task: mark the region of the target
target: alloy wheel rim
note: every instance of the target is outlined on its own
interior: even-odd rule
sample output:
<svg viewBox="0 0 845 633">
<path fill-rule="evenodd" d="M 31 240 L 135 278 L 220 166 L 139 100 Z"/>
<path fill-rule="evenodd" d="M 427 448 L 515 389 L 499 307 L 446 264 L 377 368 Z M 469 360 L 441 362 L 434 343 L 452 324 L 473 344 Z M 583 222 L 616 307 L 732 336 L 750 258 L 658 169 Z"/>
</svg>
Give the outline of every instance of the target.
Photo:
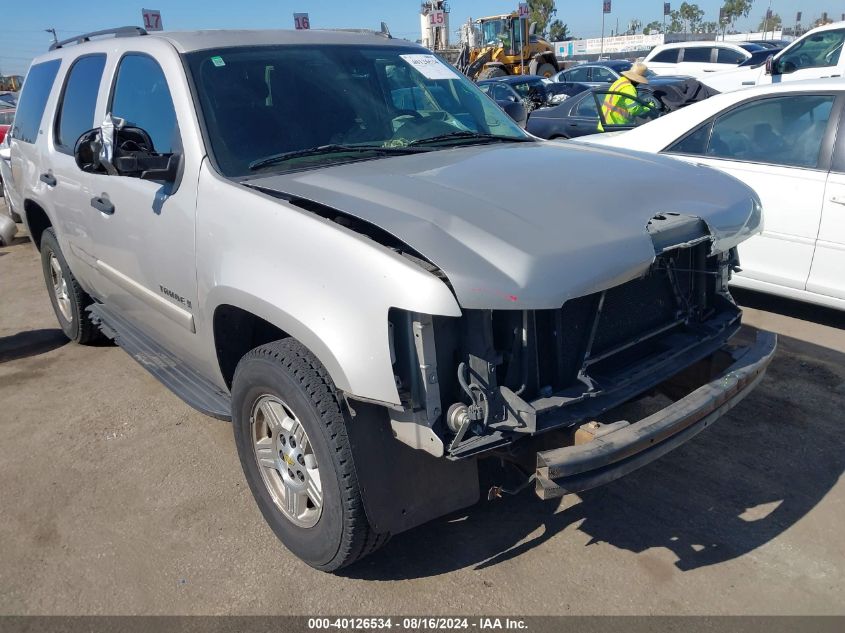
<svg viewBox="0 0 845 633">
<path fill-rule="evenodd" d="M 253 406 L 250 418 L 251 435 L 254 455 L 264 482 L 276 506 L 286 518 L 296 525 L 305 528 L 314 527 L 321 516 L 323 505 L 323 495 L 319 469 L 312 445 L 304 428 L 289 406 L 275 395 L 264 395 L 257 400 Z"/>
<path fill-rule="evenodd" d="M 50 266 L 51 278 L 53 290 L 60 313 L 68 322 L 72 322 L 73 318 L 70 298 L 68 290 L 67 280 L 65 276 L 61 265 L 55 253 L 51 253 L 49 262 Z"/>
</svg>

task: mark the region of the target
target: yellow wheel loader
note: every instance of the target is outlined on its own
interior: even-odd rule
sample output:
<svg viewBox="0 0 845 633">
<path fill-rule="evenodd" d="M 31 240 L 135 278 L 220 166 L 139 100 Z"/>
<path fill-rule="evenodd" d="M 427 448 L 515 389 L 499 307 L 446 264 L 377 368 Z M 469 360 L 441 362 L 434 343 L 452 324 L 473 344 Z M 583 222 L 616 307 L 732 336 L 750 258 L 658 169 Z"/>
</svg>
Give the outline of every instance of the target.
<svg viewBox="0 0 845 633">
<path fill-rule="evenodd" d="M 558 63 L 552 45 L 546 40 L 535 34 L 536 23 L 528 24 L 528 20 L 520 18 L 517 13 L 482 18 L 475 21 L 473 26 L 475 46 L 464 51 L 462 56 L 463 65 L 462 69 L 473 81 L 509 75 L 531 74 L 549 77 L 559 70 Z"/>
</svg>

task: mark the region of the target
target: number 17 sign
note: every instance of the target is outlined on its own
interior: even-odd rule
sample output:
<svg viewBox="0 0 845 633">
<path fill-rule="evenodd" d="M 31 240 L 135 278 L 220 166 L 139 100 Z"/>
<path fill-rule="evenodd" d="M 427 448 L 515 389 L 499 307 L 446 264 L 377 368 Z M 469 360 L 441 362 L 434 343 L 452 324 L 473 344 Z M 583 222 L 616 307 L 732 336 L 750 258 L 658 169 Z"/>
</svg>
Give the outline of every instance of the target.
<svg viewBox="0 0 845 633">
<path fill-rule="evenodd" d="M 144 29 L 148 31 L 162 31 L 163 29 L 161 14 L 159 10 L 142 9 L 142 14 Z"/>
</svg>

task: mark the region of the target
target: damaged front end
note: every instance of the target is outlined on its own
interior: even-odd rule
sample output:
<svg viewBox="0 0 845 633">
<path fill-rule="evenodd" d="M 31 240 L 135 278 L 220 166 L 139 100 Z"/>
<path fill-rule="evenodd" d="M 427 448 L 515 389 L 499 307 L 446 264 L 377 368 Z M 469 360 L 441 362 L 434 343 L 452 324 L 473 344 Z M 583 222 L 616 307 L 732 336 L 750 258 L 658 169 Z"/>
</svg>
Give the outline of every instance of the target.
<svg viewBox="0 0 845 633">
<path fill-rule="evenodd" d="M 568 300 L 558 309 L 512 310 L 466 309 L 460 318 L 435 317 L 393 309 L 389 316 L 395 376 L 404 410 L 390 413 L 395 436 L 407 444 L 453 460 L 510 450 L 517 441 L 554 430 L 570 432 L 562 450 L 602 437 L 605 444 L 628 428 L 640 427 L 623 419 L 605 425 L 594 421 L 606 412 L 662 385 L 692 367 L 703 368 L 686 391 L 694 392 L 727 371 L 743 354 L 732 348 L 727 362 L 728 343 L 741 327 L 741 312 L 727 290 L 731 270 L 738 265 L 735 247 L 721 252 L 714 248 L 715 239 L 704 222 L 691 216 L 664 214 L 653 217 L 647 228 L 657 255 L 642 276 L 605 290 Z M 538 493 L 544 497 L 577 489 L 555 484 L 555 477 L 604 470 L 599 484 L 624 474 L 623 468 L 607 473 L 607 467 L 661 444 L 693 424 L 687 419 L 676 419 L 673 424 L 658 424 L 643 447 L 637 433 L 600 459 L 583 461 L 583 456 L 538 453 Z M 698 423 L 722 406 L 745 395 L 746 380 L 735 393 L 720 392 L 695 409 Z M 759 362 L 749 380 L 759 379 L 774 350 L 774 337 L 766 337 L 753 355 Z M 568 468 L 566 459 L 589 465 L 583 470 Z"/>
</svg>

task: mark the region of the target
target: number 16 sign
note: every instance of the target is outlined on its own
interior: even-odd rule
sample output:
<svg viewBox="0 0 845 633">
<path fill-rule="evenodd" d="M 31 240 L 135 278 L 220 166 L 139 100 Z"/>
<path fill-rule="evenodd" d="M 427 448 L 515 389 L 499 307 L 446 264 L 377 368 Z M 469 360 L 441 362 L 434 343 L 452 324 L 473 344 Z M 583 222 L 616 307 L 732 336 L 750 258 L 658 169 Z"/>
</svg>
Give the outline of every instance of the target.
<svg viewBox="0 0 845 633">
<path fill-rule="evenodd" d="M 309 13 L 293 13 L 295 28 L 297 30 L 309 30 L 310 28 Z"/>
</svg>

